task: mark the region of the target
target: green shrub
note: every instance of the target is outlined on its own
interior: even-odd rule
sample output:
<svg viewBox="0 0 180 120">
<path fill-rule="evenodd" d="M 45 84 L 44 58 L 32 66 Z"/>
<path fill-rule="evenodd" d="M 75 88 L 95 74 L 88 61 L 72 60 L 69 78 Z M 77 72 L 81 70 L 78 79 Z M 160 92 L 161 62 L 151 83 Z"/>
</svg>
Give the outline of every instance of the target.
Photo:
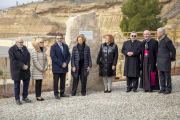
<svg viewBox="0 0 180 120">
<path fill-rule="evenodd" d="M 121 8 L 123 14 L 123 18 L 120 24 L 120 27 L 123 32 L 132 31 L 136 31 L 153 30 L 157 30 L 157 28 L 164 26 L 167 22 L 167 18 L 165 18 L 162 20 L 160 16 L 159 18 L 159 14 L 160 14 L 163 7 L 163 5 L 158 1 L 160 0 L 128 0 Z"/>
</svg>

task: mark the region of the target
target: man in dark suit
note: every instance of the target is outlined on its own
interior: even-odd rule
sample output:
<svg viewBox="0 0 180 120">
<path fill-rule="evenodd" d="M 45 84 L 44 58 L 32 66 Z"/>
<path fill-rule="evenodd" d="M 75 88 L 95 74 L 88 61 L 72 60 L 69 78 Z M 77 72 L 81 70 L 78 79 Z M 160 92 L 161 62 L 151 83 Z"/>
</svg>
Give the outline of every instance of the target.
<svg viewBox="0 0 180 120">
<path fill-rule="evenodd" d="M 129 92 L 133 89 L 134 92 L 137 92 L 138 84 L 138 79 L 140 76 L 140 56 L 142 49 L 141 50 L 142 46 L 141 48 L 142 43 L 141 42 L 137 40 L 137 33 L 135 32 L 131 32 L 130 39 L 131 37 L 131 39 L 125 42 L 124 43 L 121 51 L 125 56 L 124 72 L 124 76 L 126 76 L 127 80 L 127 91 L 125 92 Z M 133 87 L 132 85 L 133 83 Z"/>
<path fill-rule="evenodd" d="M 157 64 L 157 69 L 159 70 L 160 74 L 160 78 L 161 90 L 158 92 L 161 93 L 167 94 L 171 93 L 172 89 L 171 80 L 171 61 L 175 61 L 176 59 L 176 50 L 172 42 L 165 34 L 165 29 L 163 28 L 158 28 L 157 31 L 157 35 L 159 43 L 158 47 Z M 166 86 L 166 82 L 167 80 L 167 84 Z"/>
<path fill-rule="evenodd" d="M 15 99 L 17 104 L 20 105 L 23 103 L 20 100 L 19 93 L 20 95 L 20 80 L 24 81 L 23 82 L 23 92 L 22 94 L 23 98 L 22 100 L 26 102 L 31 102 L 31 100 L 27 98 L 28 94 L 28 89 L 30 78 L 30 54 L 27 49 L 26 46 L 23 45 L 23 41 L 22 38 L 17 38 L 16 43 L 15 45 L 10 48 L 8 52 L 9 54 L 10 63 L 11 73 L 12 80 L 14 80 Z"/>
<path fill-rule="evenodd" d="M 60 99 L 60 97 L 69 97 L 69 95 L 64 94 L 65 90 L 65 82 L 66 74 L 68 71 L 68 65 L 70 61 L 70 54 L 68 46 L 62 42 L 63 40 L 63 35 L 61 33 L 57 33 L 59 34 L 56 34 L 55 39 L 56 37 L 56 43 L 51 46 L 50 57 L 51 55 L 52 63 L 52 71 L 54 75 L 53 77 L 54 81 L 54 94 L 56 99 Z M 58 85 L 59 79 L 60 77 L 60 96 L 57 94 L 59 94 L 58 89 Z"/>
</svg>

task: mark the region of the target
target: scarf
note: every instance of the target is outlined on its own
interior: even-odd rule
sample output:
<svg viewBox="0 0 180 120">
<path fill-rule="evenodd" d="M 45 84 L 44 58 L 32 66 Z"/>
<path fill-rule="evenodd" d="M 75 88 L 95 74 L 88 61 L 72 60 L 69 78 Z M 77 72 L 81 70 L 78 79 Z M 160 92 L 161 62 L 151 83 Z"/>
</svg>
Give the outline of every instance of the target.
<svg viewBox="0 0 180 120">
<path fill-rule="evenodd" d="M 40 47 L 41 52 L 43 52 L 43 47 Z"/>
<path fill-rule="evenodd" d="M 82 46 L 78 43 L 77 47 L 78 45 L 79 58 L 79 59 L 81 62 L 84 58 L 84 51 L 85 43 L 82 44 Z"/>
<path fill-rule="evenodd" d="M 150 36 L 147 40 L 145 38 L 143 42 L 145 42 L 145 50 L 148 50 L 149 48 L 148 43 L 150 42 L 151 38 Z"/>
<path fill-rule="evenodd" d="M 159 44 L 161 41 L 165 36 L 166 35 L 164 35 L 160 38 L 158 38 Z"/>
</svg>

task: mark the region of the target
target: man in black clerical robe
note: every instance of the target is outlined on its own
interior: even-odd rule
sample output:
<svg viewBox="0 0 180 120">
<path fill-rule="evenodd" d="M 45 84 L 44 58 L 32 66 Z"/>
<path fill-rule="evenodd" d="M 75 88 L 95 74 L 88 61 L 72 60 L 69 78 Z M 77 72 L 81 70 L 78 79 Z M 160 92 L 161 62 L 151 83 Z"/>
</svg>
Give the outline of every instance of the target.
<svg viewBox="0 0 180 120">
<path fill-rule="evenodd" d="M 156 65 L 157 61 L 158 45 L 158 41 L 155 40 L 151 38 L 151 35 L 149 30 L 145 30 L 143 34 L 144 35 L 144 39 L 142 45 L 142 50 L 141 61 L 141 65 L 142 73 L 140 83 L 140 88 L 143 88 L 144 92 L 152 92 L 154 90 L 158 90 L 160 89 L 159 84 L 158 73 Z"/>
<path fill-rule="evenodd" d="M 124 76 L 126 76 L 127 80 L 127 91 L 125 92 L 129 92 L 133 89 L 134 92 L 137 92 L 138 84 L 138 79 L 140 76 L 140 56 L 142 48 L 141 45 L 143 43 L 137 40 L 136 41 L 137 37 L 137 36 L 136 32 L 131 32 L 130 38 L 132 39 L 125 42 L 124 43 L 121 51 L 125 56 L 124 72 Z"/>
</svg>

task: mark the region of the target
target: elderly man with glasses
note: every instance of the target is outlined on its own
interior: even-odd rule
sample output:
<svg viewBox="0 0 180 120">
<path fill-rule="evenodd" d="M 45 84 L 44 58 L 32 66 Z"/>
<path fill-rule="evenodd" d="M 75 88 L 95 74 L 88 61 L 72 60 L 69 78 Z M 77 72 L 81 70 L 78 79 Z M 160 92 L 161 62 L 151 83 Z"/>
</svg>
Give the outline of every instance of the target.
<svg viewBox="0 0 180 120">
<path fill-rule="evenodd" d="M 22 100 L 26 102 L 30 102 L 32 101 L 27 98 L 28 94 L 28 90 L 30 78 L 30 54 L 26 47 L 26 46 L 23 45 L 23 39 L 21 38 L 17 38 L 15 42 L 16 42 L 16 44 L 10 48 L 8 52 L 9 52 L 10 65 L 11 71 L 11 76 L 13 81 L 14 79 L 14 85 L 15 97 L 16 103 L 17 105 L 21 105 L 22 103 L 19 96 L 20 94 L 20 82 L 22 79 L 23 83 L 23 87 Z"/>
<path fill-rule="evenodd" d="M 141 42 L 137 40 L 137 33 L 133 31 L 130 36 L 131 39 L 125 42 L 124 43 L 121 51 L 125 56 L 124 72 L 124 76 L 126 76 L 127 80 L 127 91 L 125 92 L 129 92 L 133 89 L 134 92 L 137 92 L 138 84 L 138 79 L 140 76 L 140 56 L 142 48 L 141 45 L 142 43 Z"/>
<path fill-rule="evenodd" d="M 160 78 L 161 89 L 158 93 L 170 94 L 172 90 L 171 79 L 171 61 L 175 61 L 176 59 L 176 50 L 172 42 L 167 36 L 166 34 L 165 36 L 165 29 L 163 28 L 158 28 L 157 31 L 157 35 L 159 43 L 158 47 L 157 62 L 157 69 L 159 70 Z"/>
<path fill-rule="evenodd" d="M 60 97 L 69 97 L 69 95 L 64 94 L 65 90 L 65 80 L 66 74 L 68 71 L 68 65 L 70 61 L 70 54 L 68 46 L 66 44 L 62 42 L 63 40 L 63 35 L 61 33 L 57 33 L 55 39 L 56 37 L 56 43 L 51 46 L 50 54 L 52 61 L 52 69 L 54 81 L 53 86 L 54 84 L 54 91 L 55 99 L 60 99 Z M 58 84 L 60 78 L 60 96 L 57 94 L 59 94 L 58 89 Z"/>
<path fill-rule="evenodd" d="M 145 30 L 143 34 L 144 38 L 142 46 L 141 64 L 142 73 L 140 83 L 140 88 L 143 88 L 144 92 L 152 92 L 154 90 L 158 90 L 160 89 L 159 84 L 158 73 L 156 65 L 158 48 L 158 41 L 153 39 L 152 37 L 151 39 L 151 34 L 149 30 Z"/>
</svg>

